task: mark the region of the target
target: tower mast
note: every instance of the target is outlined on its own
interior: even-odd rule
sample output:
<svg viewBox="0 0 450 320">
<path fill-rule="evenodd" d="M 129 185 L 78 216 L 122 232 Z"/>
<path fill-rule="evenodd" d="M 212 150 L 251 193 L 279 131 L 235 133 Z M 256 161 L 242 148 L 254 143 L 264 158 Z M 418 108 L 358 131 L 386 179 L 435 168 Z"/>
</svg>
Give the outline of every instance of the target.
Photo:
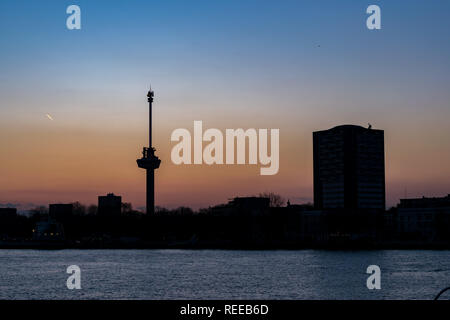
<svg viewBox="0 0 450 320">
<path fill-rule="evenodd" d="M 150 85 L 150 89 L 147 94 L 149 106 L 149 148 L 153 147 L 152 146 L 152 105 L 153 101 L 154 93 L 151 89 L 151 87 Z"/>
<path fill-rule="evenodd" d="M 138 167 L 146 169 L 146 210 L 147 214 L 152 214 L 155 212 L 154 191 L 154 170 L 159 168 L 161 161 L 155 154 L 155 149 L 152 145 L 152 106 L 154 94 L 150 87 L 150 89 L 147 94 L 148 101 L 149 105 L 149 146 L 143 148 L 142 157 L 143 158 L 137 159 Z"/>
</svg>

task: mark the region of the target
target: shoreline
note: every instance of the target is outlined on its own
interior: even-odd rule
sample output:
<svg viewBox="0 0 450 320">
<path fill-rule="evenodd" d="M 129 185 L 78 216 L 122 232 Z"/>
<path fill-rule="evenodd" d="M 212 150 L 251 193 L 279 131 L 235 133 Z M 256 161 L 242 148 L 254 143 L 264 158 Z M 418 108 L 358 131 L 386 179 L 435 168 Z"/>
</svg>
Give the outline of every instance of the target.
<svg viewBox="0 0 450 320">
<path fill-rule="evenodd" d="M 0 250 L 15 249 L 25 250 L 29 249 L 44 250 L 115 250 L 168 250 L 172 249 L 183 250 L 205 250 L 256 251 L 285 250 L 299 251 L 304 250 L 346 251 L 383 250 L 450 250 L 450 244 L 409 244 L 405 243 L 401 244 L 345 244 L 347 245 L 339 244 L 307 245 L 295 244 L 250 244 L 244 245 L 220 244 L 167 244 L 157 243 L 111 244 L 79 244 L 55 243 L 34 243 L 30 242 L 24 243 L 0 243 Z"/>
</svg>

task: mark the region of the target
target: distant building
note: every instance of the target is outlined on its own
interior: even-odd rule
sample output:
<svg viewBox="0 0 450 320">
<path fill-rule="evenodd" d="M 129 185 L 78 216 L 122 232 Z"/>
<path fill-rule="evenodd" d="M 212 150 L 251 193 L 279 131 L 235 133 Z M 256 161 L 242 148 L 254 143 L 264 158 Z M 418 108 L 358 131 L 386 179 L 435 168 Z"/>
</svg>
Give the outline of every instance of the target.
<svg viewBox="0 0 450 320">
<path fill-rule="evenodd" d="M 229 201 L 228 205 L 236 212 L 240 215 L 248 215 L 255 216 L 266 215 L 269 213 L 270 205 L 270 199 L 262 197 L 236 197 L 230 201 Z"/>
<path fill-rule="evenodd" d="M 270 204 L 270 199 L 262 197 L 235 197 L 226 204 L 218 205 L 209 209 L 213 215 L 225 215 L 223 216 L 232 215 L 240 215 L 244 214 L 249 215 L 257 215 L 266 214 L 269 212 Z"/>
<path fill-rule="evenodd" d="M 232 206 L 240 208 L 257 209 L 261 209 L 268 208 L 270 205 L 270 200 L 269 198 L 261 197 L 236 197 L 228 203 Z"/>
<path fill-rule="evenodd" d="M 10 239 L 11 235 L 13 238 L 16 234 L 17 228 L 18 215 L 17 217 L 17 209 L 15 208 L 0 208 L 0 240 L 6 240 Z"/>
<path fill-rule="evenodd" d="M 341 125 L 328 130 L 313 132 L 314 179 L 314 205 L 316 209 L 333 209 L 337 208 L 352 209 L 385 209 L 385 171 L 384 148 L 384 131 L 352 125 Z"/>
<path fill-rule="evenodd" d="M 17 209 L 15 208 L 0 208 L 0 220 L 7 219 L 14 219 L 16 216 L 17 218 Z"/>
<path fill-rule="evenodd" d="M 64 232 L 63 227 L 61 224 L 51 220 L 41 221 L 37 222 L 34 229 L 32 230 L 33 234 L 33 240 L 38 241 L 60 241 L 64 240 Z"/>
<path fill-rule="evenodd" d="M 399 234 L 401 235 L 403 239 L 421 241 L 429 241 L 450 240 L 450 194 L 445 197 L 439 197 L 427 198 L 427 197 L 407 199 L 401 199 L 398 208 L 398 218 L 397 225 Z"/>
<path fill-rule="evenodd" d="M 73 204 L 50 204 L 49 207 L 49 215 L 51 219 L 56 219 L 54 220 L 60 221 L 72 216 L 73 212 Z"/>
<path fill-rule="evenodd" d="M 110 193 L 106 195 L 108 196 L 99 196 L 98 199 L 98 214 L 104 216 L 118 216 L 121 214 L 122 200 L 121 196 L 117 196 L 112 193 Z"/>
<path fill-rule="evenodd" d="M 309 210 L 313 210 L 314 209 L 312 204 L 308 203 L 304 204 L 291 204 L 289 200 L 286 207 L 291 209 L 292 210 L 305 211 Z"/>
<path fill-rule="evenodd" d="M 300 231 L 301 239 L 304 243 L 309 244 L 321 244 L 329 242 L 329 233 L 326 213 L 319 210 L 310 210 L 303 212 L 300 227 Z"/>
<path fill-rule="evenodd" d="M 398 207 L 403 209 L 408 208 L 450 208 L 450 194 L 444 197 L 429 197 L 431 198 L 426 197 L 418 198 L 400 199 L 400 203 Z"/>
</svg>

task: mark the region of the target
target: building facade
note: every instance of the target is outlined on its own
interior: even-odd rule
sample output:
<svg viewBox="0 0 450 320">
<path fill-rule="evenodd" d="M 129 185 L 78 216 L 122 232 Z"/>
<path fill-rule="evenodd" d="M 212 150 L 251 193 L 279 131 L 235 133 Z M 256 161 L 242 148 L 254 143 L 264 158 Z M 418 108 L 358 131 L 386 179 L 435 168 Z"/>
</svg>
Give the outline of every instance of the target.
<svg viewBox="0 0 450 320">
<path fill-rule="evenodd" d="M 384 147 L 384 131 L 352 125 L 341 125 L 328 130 L 313 132 L 314 179 L 314 204 L 316 209 L 334 209 L 338 208 L 349 209 L 385 209 L 385 170 Z"/>
<path fill-rule="evenodd" d="M 404 240 L 414 240 L 424 242 L 446 241 L 450 240 L 450 194 L 445 197 L 436 197 L 426 198 L 428 197 L 405 199 L 401 199 L 398 208 L 398 224 L 397 222 L 398 232 Z"/>
</svg>

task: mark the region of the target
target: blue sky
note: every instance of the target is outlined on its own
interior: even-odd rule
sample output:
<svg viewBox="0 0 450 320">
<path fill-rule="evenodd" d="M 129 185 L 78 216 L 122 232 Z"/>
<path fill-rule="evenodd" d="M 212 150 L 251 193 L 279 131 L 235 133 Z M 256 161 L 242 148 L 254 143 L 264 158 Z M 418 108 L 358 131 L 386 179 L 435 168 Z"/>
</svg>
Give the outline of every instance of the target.
<svg viewBox="0 0 450 320">
<path fill-rule="evenodd" d="M 126 77 L 151 76 L 168 76 L 172 73 L 187 77 L 199 77 L 203 82 L 215 83 L 209 79 L 243 80 L 256 83 L 272 79 L 277 86 L 277 79 L 285 77 L 299 77 L 301 73 L 311 75 L 313 81 L 324 75 L 342 77 L 344 70 L 347 75 L 365 78 L 361 73 L 371 74 L 371 79 L 383 79 L 390 75 L 397 76 L 393 69 L 401 67 L 405 81 L 410 79 L 409 75 L 426 76 L 426 69 L 436 77 L 441 69 L 443 81 L 449 64 L 442 66 L 448 56 L 450 24 L 446 16 L 450 7 L 448 1 L 324 1 L 260 1 L 240 0 L 233 1 L 2 1 L 1 8 L 2 73 L 11 87 L 24 80 L 24 75 L 34 71 L 37 75 L 29 75 L 31 83 L 38 76 L 40 85 L 51 84 L 88 86 L 92 84 L 108 86 L 108 70 L 114 69 L 114 74 Z M 372 3 L 379 4 L 382 9 L 382 30 L 373 32 L 365 29 L 365 8 Z M 82 31 L 70 31 L 65 28 L 65 8 L 70 4 L 78 4 L 82 10 Z M 85 82 L 84 72 L 93 70 L 106 76 L 97 75 Z M 57 76 L 64 71 L 70 72 L 65 81 Z M 171 85 L 176 86 L 177 82 L 170 78 Z"/>
<path fill-rule="evenodd" d="M 290 171 L 280 171 L 281 178 L 266 182 L 264 186 L 294 197 L 311 197 L 311 132 L 344 123 L 365 124 L 369 122 L 386 131 L 388 192 L 393 194 L 391 202 L 395 202 L 407 185 L 412 195 L 441 194 L 449 190 L 450 167 L 446 164 L 450 158 L 449 126 L 450 36 L 450 1 L 267 1 L 257 0 L 221 1 L 17 1 L 1 0 L 0 8 L 0 146 L 9 153 L 9 157 L 20 156 L 21 151 L 13 141 L 21 141 L 21 132 L 33 138 L 50 129 L 59 136 L 73 133 L 94 138 L 107 137 L 116 141 L 130 134 L 130 139 L 116 147 L 125 153 L 132 137 L 143 137 L 136 144 L 136 149 L 145 142 L 146 110 L 142 98 L 151 82 L 156 92 L 155 142 L 161 156 L 168 155 L 170 132 L 176 128 L 192 126 L 192 120 L 202 120 L 210 127 L 256 127 L 281 128 L 282 168 L 293 167 Z M 371 31 L 366 28 L 366 7 L 374 3 L 381 7 L 382 30 Z M 72 4 L 81 6 L 82 30 L 66 29 L 66 7 Z M 11 194 L 20 194 L 21 187 L 18 181 L 14 188 L 5 190 Z M 45 113 L 52 114 L 56 120 L 49 129 Z M 197 191 L 212 187 L 205 180 Z M 3 166 L 10 174 L 17 168 Z M 19 177 L 9 174 L 9 179 L 20 181 Z M 82 140 L 73 142 L 75 147 L 82 144 Z M 129 170 L 136 170 L 131 160 Z"/>
</svg>

